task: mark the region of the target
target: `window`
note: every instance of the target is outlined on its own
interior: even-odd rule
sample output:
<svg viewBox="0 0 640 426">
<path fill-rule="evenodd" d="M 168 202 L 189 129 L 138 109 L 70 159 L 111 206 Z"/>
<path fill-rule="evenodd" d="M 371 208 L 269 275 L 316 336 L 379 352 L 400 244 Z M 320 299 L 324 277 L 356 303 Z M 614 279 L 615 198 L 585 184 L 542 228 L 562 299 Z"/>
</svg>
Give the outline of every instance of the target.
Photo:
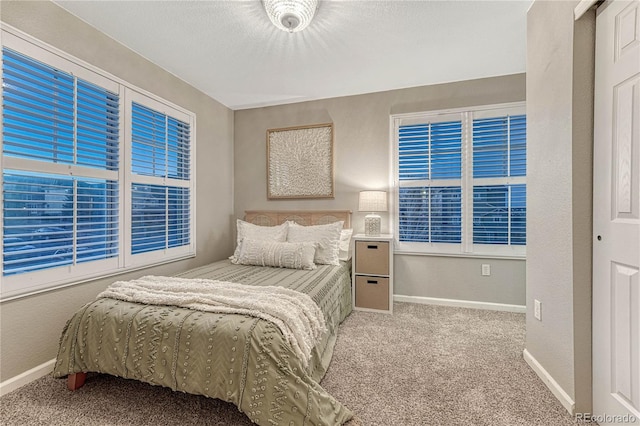
<svg viewBox="0 0 640 426">
<path fill-rule="evenodd" d="M 460 243 L 461 236 L 462 123 L 458 120 L 449 121 L 449 117 L 442 117 L 442 121 L 435 121 L 401 126 L 398 130 L 399 179 L 403 182 L 411 182 L 413 184 L 399 187 L 399 220 L 401 225 L 398 233 L 400 241 L 411 241 L 435 243 Z"/>
<path fill-rule="evenodd" d="M 133 181 L 131 190 L 132 194 L 132 250 L 134 254 L 165 249 L 189 244 L 190 204 L 189 184 L 190 172 L 189 166 L 190 158 L 189 152 L 190 128 L 189 124 L 137 103 L 132 103 L 132 165 Z M 171 185 L 163 184 L 172 181 Z M 143 175 L 149 178 L 143 180 Z"/>
<path fill-rule="evenodd" d="M 526 186 L 523 182 L 526 175 L 526 116 L 521 114 L 484 118 L 473 118 L 473 243 L 479 244 L 526 245 Z"/>
<path fill-rule="evenodd" d="M 397 251 L 404 252 L 470 255 L 524 256 L 526 240 L 526 121 L 523 104 L 512 104 L 464 110 L 438 111 L 429 113 L 394 115 L 392 121 L 394 132 L 393 142 L 395 155 L 396 218 Z"/>
<path fill-rule="evenodd" d="M 192 255 L 194 254 L 192 191 L 193 115 L 132 87 L 64 54 L 45 47 L 18 32 L 3 29 L 2 66 L 2 165 L 2 275 L 1 296 L 5 298 Z"/>
</svg>

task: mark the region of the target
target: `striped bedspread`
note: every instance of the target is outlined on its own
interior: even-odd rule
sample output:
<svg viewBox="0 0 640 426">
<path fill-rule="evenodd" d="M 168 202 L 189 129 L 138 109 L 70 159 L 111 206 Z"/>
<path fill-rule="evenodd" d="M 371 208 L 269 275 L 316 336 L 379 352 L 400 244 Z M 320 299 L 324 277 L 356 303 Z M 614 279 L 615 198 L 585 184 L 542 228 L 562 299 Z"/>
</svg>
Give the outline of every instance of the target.
<svg viewBox="0 0 640 426">
<path fill-rule="evenodd" d="M 242 314 L 205 312 L 180 307 L 135 303 L 109 298 L 100 298 L 84 306 L 69 321 L 63 331 L 54 372 L 54 377 L 64 377 L 75 372 L 100 372 L 169 387 L 175 390 L 217 398 L 233 403 L 254 422 L 260 425 L 340 425 L 352 418 L 351 411 L 326 392 L 319 384 L 329 365 L 335 344 L 338 325 L 351 311 L 350 264 L 343 263 L 339 266 L 323 265 L 312 271 L 235 265 L 225 260 L 183 273 L 178 277 L 225 281 L 256 286 L 279 286 L 307 294 L 318 306 L 324 316 L 327 332 L 311 352 L 312 356 L 308 366 L 298 356 L 276 325 L 264 319 Z"/>
</svg>

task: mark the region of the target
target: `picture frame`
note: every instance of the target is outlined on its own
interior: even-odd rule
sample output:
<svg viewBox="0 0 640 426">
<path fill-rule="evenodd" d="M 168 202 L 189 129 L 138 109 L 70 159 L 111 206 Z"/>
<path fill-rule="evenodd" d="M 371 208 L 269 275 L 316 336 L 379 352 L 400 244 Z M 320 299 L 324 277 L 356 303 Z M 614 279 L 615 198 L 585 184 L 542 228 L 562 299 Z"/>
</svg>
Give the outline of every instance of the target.
<svg viewBox="0 0 640 426">
<path fill-rule="evenodd" d="M 334 198 L 334 182 L 333 143 L 334 137 L 333 122 L 302 126 L 271 129 L 267 129 L 267 199 L 309 199 Z"/>
</svg>

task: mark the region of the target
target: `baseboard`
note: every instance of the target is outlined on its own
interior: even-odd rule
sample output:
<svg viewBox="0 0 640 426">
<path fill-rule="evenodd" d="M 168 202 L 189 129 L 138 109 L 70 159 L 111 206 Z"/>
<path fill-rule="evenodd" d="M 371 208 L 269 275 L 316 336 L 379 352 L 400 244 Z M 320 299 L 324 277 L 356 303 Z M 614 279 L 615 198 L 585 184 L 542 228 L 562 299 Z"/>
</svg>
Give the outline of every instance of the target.
<svg viewBox="0 0 640 426">
<path fill-rule="evenodd" d="M 414 296 L 394 295 L 394 302 L 403 302 L 435 305 L 459 307 L 511 312 L 520 313 L 526 313 L 526 306 L 520 305 L 514 305 L 494 303 L 463 300 L 437 298 Z"/>
<path fill-rule="evenodd" d="M 531 368 L 551 391 L 553 394 L 567 410 L 571 416 L 575 416 L 575 402 L 562 388 L 544 368 L 525 348 L 523 354 L 524 359 Z"/>
<path fill-rule="evenodd" d="M 46 375 L 52 373 L 55 363 L 55 358 L 31 369 L 5 381 L 0 383 L 0 396 L 4 395 Z"/>
</svg>

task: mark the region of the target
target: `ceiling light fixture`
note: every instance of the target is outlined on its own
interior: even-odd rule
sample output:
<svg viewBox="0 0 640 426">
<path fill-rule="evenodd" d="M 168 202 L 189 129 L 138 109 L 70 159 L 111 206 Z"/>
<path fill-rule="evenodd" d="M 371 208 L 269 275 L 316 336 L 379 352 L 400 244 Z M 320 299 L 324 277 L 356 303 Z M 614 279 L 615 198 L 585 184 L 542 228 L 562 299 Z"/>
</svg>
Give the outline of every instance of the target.
<svg viewBox="0 0 640 426">
<path fill-rule="evenodd" d="M 291 33 L 301 31 L 309 25 L 315 13 L 318 6 L 318 0 L 263 0 L 263 4 L 268 17 L 275 26 L 280 29 Z"/>
</svg>

